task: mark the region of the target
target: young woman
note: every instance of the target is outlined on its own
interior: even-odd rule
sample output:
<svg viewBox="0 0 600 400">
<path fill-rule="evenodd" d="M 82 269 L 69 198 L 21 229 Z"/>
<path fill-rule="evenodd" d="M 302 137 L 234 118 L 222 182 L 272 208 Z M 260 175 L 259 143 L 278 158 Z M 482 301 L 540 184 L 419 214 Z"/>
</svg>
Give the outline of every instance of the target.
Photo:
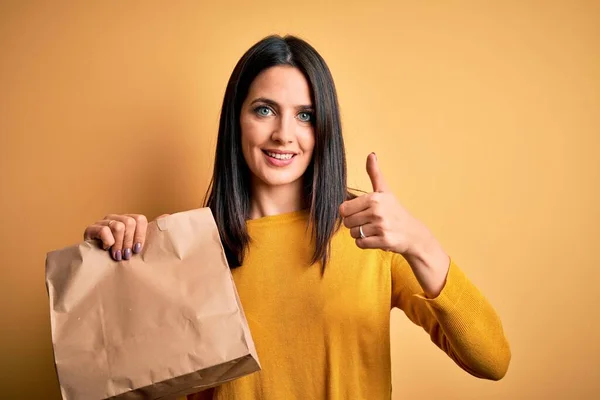
<svg viewBox="0 0 600 400">
<path fill-rule="evenodd" d="M 328 67 L 316 50 L 300 38 L 269 36 L 251 47 L 237 64 L 228 83 L 222 107 L 212 183 L 206 200 L 214 215 L 261 362 L 262 371 L 228 383 L 202 395 L 222 399 L 383 399 L 391 397 L 390 310 L 394 307 L 402 309 L 409 319 L 425 329 L 432 341 L 468 373 L 481 378 L 499 380 L 506 374 L 511 354 L 501 323 L 493 308 L 447 254 L 429 230 L 402 207 L 387 186 L 374 154 L 368 155 L 366 167 L 374 192 L 360 195 L 350 194 L 346 184 L 346 162 L 335 86 Z M 143 215 L 109 215 L 86 229 L 85 238 L 98 238 L 116 260 L 128 259 L 143 248 L 147 222 Z"/>
</svg>

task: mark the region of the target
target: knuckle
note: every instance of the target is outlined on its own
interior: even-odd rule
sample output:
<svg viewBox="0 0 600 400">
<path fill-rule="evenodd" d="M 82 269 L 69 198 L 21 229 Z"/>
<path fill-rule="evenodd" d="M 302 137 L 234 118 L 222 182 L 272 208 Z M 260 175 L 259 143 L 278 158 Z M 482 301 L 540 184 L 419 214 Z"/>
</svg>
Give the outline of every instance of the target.
<svg viewBox="0 0 600 400">
<path fill-rule="evenodd" d="M 379 222 L 383 222 L 384 220 L 381 212 L 381 208 L 380 206 L 376 206 L 373 210 L 373 214 L 372 216 L 375 221 Z"/>
<path fill-rule="evenodd" d="M 116 221 L 112 224 L 112 228 L 115 233 L 117 233 L 121 234 L 125 231 L 126 227 L 124 223 L 120 221 L 118 221 L 114 220 Z"/>
<path fill-rule="evenodd" d="M 115 240 L 111 230 L 108 226 L 101 226 L 99 230 L 97 232 L 97 237 L 102 243 L 104 249 L 106 249 L 114 245 L 115 244 Z"/>
<path fill-rule="evenodd" d="M 128 230 L 135 229 L 137 223 L 135 219 L 131 217 L 125 217 L 125 221 L 123 223 L 126 229 Z"/>
<path fill-rule="evenodd" d="M 112 237 L 112 233 L 111 229 L 107 226 L 102 226 L 100 230 L 99 231 L 99 235 L 102 240 L 107 240 Z"/>
<path fill-rule="evenodd" d="M 147 224 L 148 221 L 146 216 L 144 215 L 135 215 L 133 218 L 137 225 L 138 224 Z"/>
<path fill-rule="evenodd" d="M 369 202 L 371 206 L 375 206 L 379 205 L 381 200 L 380 195 L 379 193 L 373 193 L 370 198 L 369 201 Z"/>
</svg>

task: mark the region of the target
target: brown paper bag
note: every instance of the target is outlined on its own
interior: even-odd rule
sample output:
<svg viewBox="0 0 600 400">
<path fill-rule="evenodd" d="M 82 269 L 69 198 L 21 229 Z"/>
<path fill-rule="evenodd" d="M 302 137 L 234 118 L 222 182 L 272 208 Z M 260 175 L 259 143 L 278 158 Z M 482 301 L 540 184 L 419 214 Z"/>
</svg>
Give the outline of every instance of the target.
<svg viewBox="0 0 600 400">
<path fill-rule="evenodd" d="M 252 338 L 233 281 L 210 209 L 204 208 L 163 217 L 149 224 L 147 238 L 142 252 L 127 261 L 116 262 L 92 240 L 77 245 L 48 253 L 46 261 L 46 281 L 50 303 L 51 328 L 55 362 L 63 399 L 172 399 L 209 388 L 259 370 L 260 366 Z"/>
</svg>

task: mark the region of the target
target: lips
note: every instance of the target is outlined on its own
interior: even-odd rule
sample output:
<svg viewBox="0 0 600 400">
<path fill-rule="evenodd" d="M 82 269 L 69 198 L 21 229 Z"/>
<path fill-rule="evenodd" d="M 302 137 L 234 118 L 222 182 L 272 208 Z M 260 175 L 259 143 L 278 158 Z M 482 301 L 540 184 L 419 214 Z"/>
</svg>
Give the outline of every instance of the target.
<svg viewBox="0 0 600 400">
<path fill-rule="evenodd" d="M 267 151 L 264 152 L 268 155 L 268 156 L 282 160 L 288 160 L 292 158 L 295 154 L 293 153 L 278 153 Z"/>
<path fill-rule="evenodd" d="M 297 154 L 292 152 L 286 152 L 275 150 L 262 150 L 270 164 L 280 167 L 289 165 L 293 160 Z"/>
</svg>

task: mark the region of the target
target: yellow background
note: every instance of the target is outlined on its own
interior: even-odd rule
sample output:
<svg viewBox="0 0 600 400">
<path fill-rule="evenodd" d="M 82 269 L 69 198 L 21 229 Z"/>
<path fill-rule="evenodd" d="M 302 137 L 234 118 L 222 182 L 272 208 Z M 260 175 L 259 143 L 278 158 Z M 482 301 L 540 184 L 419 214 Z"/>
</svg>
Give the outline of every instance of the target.
<svg viewBox="0 0 600 400">
<path fill-rule="evenodd" d="M 589 399 L 600 392 L 599 288 L 600 278 L 600 160 L 600 5 L 594 1 L 440 1 L 353 2 L 343 1 L 252 2 L 186 1 L 109 1 L 3 1 L 0 5 L 0 251 L 2 262 L 0 279 L 0 397 L 59 399 L 50 341 L 48 300 L 44 284 L 45 252 L 80 241 L 85 226 L 109 213 L 140 212 L 150 217 L 200 206 L 210 175 L 222 94 L 233 66 L 247 48 L 269 33 L 294 33 L 312 42 L 329 63 L 338 87 L 348 154 L 350 184 L 368 189 L 369 181 L 364 168 L 367 153 L 376 150 L 384 173 L 401 202 L 432 229 L 449 252 L 497 308 L 512 346 L 513 360 L 506 378 L 498 383 L 478 380 L 460 370 L 399 312 L 392 313 L 394 399 Z"/>
</svg>

